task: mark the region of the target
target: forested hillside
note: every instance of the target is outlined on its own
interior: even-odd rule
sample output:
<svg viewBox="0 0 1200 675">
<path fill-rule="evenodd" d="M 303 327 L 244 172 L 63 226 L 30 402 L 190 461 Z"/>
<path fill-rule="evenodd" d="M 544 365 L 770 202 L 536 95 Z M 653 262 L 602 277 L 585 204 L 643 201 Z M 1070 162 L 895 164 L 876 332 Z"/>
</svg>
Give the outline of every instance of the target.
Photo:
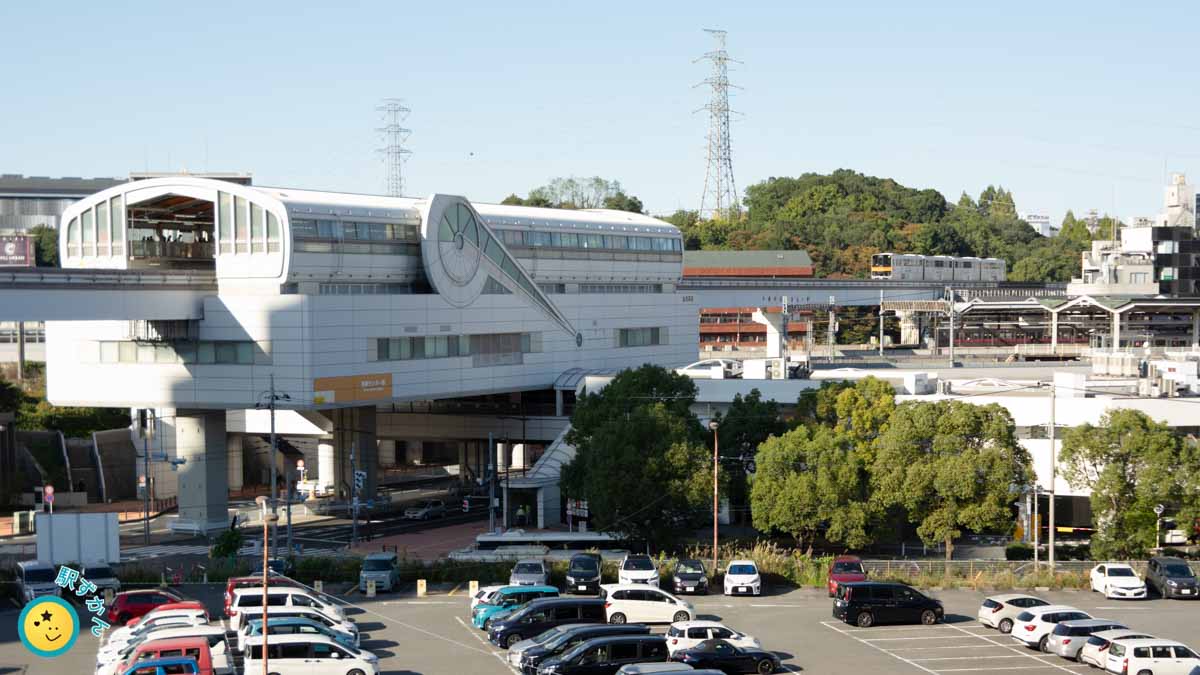
<svg viewBox="0 0 1200 675">
<path fill-rule="evenodd" d="M 808 173 L 795 178 L 771 178 L 746 188 L 744 203 L 746 210 L 737 217 L 702 220 L 695 211 L 679 211 L 664 218 L 683 230 L 686 249 L 804 249 L 813 257 L 817 275 L 827 277 L 867 277 L 872 254 L 882 251 L 1006 258 L 1011 281 L 1066 281 L 1079 274 L 1080 251 L 1089 247 L 1091 239 L 1085 224 L 1068 213 L 1059 236 L 1044 238 L 1018 217 L 1013 195 L 1001 187 L 987 187 L 976 200 L 964 193 L 956 203 L 949 203 L 937 190 L 904 187 L 893 180 L 866 176 L 847 169 L 825 175 Z M 1110 229 L 1102 223 L 1102 233 Z"/>
</svg>

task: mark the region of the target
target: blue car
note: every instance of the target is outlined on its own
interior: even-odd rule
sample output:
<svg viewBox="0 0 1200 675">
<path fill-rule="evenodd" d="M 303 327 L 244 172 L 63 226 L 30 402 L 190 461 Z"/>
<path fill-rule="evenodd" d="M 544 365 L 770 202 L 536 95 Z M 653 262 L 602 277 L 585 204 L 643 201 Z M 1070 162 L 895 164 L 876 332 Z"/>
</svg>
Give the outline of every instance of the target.
<svg viewBox="0 0 1200 675">
<path fill-rule="evenodd" d="M 487 629 L 489 620 L 495 620 L 507 615 L 529 602 L 535 599 L 560 596 L 557 587 L 542 585 L 536 586 L 507 586 L 502 588 L 485 603 L 478 604 L 474 609 L 472 615 L 472 622 L 475 627 L 483 630 Z"/>
<path fill-rule="evenodd" d="M 284 617 L 276 618 L 268 617 L 268 635 L 283 635 L 304 634 L 325 635 L 343 646 L 354 648 L 358 647 L 356 636 L 337 631 L 316 620 L 299 617 Z M 262 618 L 249 620 L 243 631 L 243 635 L 239 637 L 239 647 L 245 637 L 261 635 L 262 631 Z"/>
<path fill-rule="evenodd" d="M 172 657 L 142 661 L 120 675 L 173 675 L 178 673 L 189 674 L 199 674 L 199 667 L 197 661 L 192 658 Z"/>
</svg>

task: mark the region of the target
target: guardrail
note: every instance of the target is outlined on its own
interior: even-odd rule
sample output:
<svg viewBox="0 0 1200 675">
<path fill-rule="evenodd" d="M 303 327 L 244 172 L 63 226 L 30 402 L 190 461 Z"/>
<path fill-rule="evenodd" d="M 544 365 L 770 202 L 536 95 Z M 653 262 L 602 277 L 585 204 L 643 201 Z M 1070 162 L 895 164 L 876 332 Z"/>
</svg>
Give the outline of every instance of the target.
<svg viewBox="0 0 1200 675">
<path fill-rule="evenodd" d="M 0 287 L 6 286 L 24 288 L 53 288 L 67 286 L 87 286 L 102 289 L 106 287 L 156 286 L 177 287 L 216 288 L 215 272 L 196 270 L 121 270 L 97 269 L 28 268 L 0 271 Z"/>
</svg>

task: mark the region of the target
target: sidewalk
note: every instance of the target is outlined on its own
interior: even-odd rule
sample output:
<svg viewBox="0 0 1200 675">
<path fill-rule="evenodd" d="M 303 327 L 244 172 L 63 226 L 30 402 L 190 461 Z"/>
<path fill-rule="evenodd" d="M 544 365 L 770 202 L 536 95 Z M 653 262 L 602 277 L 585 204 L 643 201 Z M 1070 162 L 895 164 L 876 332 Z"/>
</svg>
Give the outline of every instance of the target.
<svg viewBox="0 0 1200 675">
<path fill-rule="evenodd" d="M 354 548 L 353 552 L 363 554 L 383 551 L 385 546 L 390 550 L 395 549 L 403 557 L 428 561 L 443 559 L 452 551 L 470 547 L 474 542 L 477 535 L 486 531 L 486 522 L 472 522 L 420 532 L 400 534 L 374 539 L 368 542 L 363 542 Z"/>
</svg>

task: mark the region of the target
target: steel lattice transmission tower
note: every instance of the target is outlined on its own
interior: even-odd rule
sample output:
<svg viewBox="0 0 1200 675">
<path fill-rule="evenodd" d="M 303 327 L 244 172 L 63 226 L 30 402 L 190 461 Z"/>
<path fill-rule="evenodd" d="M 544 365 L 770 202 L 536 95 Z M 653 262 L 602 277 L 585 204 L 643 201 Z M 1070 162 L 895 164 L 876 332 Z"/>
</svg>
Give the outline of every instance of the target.
<svg viewBox="0 0 1200 675">
<path fill-rule="evenodd" d="M 387 195 L 397 197 L 403 196 L 404 190 L 403 165 L 412 153 L 404 145 L 412 131 L 402 126 L 411 111 L 400 99 L 386 98 L 375 109 L 382 114 L 384 126 L 375 129 L 381 134 L 384 144 L 378 151 L 382 156 L 387 168 Z"/>
<path fill-rule="evenodd" d="M 695 112 L 707 111 L 709 115 L 706 176 L 700 204 L 700 212 L 716 215 L 741 212 L 732 166 L 730 135 L 730 119 L 729 90 L 731 86 L 728 77 L 728 64 L 732 61 L 725 49 L 727 31 L 714 29 L 704 29 L 716 39 L 716 49 L 707 53 L 697 61 L 711 61 L 712 73 L 707 79 L 695 86 L 709 86 L 711 90 L 709 103 Z"/>
</svg>

